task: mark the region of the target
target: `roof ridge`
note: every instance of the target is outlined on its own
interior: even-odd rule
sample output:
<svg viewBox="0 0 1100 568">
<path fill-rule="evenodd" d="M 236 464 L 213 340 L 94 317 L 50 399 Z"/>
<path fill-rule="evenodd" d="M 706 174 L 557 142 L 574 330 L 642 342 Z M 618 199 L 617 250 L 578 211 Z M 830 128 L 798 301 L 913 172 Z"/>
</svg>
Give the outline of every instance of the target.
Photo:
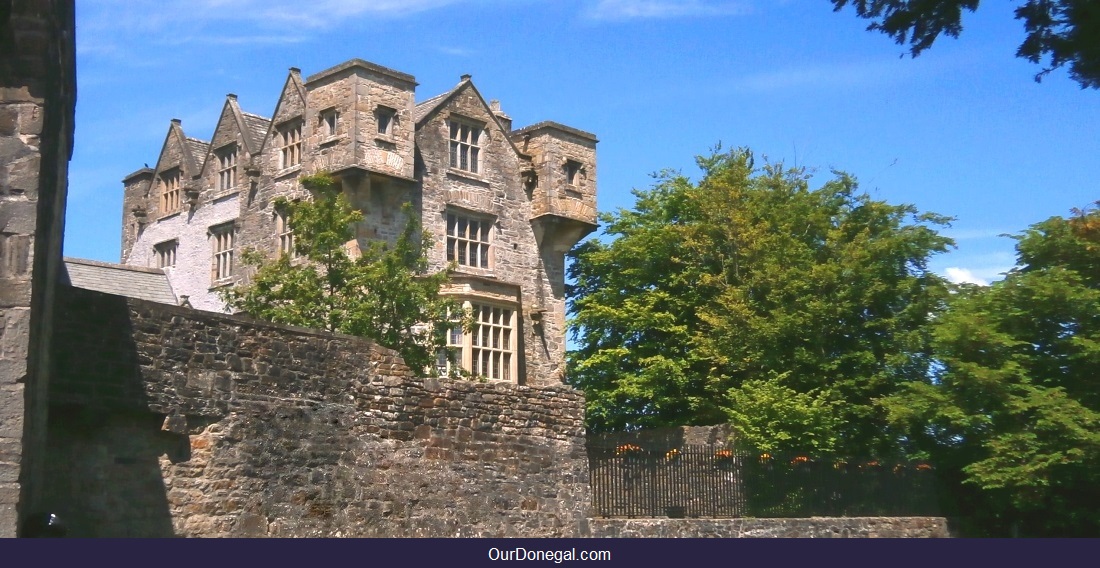
<svg viewBox="0 0 1100 568">
<path fill-rule="evenodd" d="M 68 263 L 77 264 L 124 271 L 138 272 L 163 275 L 167 273 L 162 269 L 117 263 L 72 257 L 63 257 L 63 262 Z"/>
</svg>

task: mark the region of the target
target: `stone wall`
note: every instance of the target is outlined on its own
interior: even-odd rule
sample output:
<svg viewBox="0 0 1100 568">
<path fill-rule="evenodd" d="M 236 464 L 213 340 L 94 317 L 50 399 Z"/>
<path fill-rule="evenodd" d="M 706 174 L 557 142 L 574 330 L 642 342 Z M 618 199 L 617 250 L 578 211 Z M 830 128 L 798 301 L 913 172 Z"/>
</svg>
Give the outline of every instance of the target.
<svg viewBox="0 0 1100 568">
<path fill-rule="evenodd" d="M 730 519 L 595 519 L 590 522 L 592 536 L 610 538 L 945 538 L 950 536 L 946 519 L 939 517 L 816 517 L 808 519 L 764 519 L 752 518 Z"/>
<path fill-rule="evenodd" d="M 52 384 L 47 478 L 48 509 L 68 520 L 71 536 L 351 536 L 359 537 L 586 536 L 589 501 L 582 393 L 563 386 L 543 387 L 414 378 L 393 352 L 361 340 L 63 287 L 57 314 L 64 323 L 55 342 L 56 379 Z"/>
<path fill-rule="evenodd" d="M 560 384 L 564 376 L 565 339 L 564 318 L 564 273 L 553 269 L 555 260 L 564 265 L 564 253 L 541 249 L 531 224 L 531 201 L 522 184 L 520 172 L 529 168 L 528 158 L 519 152 L 498 120 L 498 114 L 487 106 L 468 76 L 430 112 L 421 117 L 416 131 L 418 158 L 421 164 L 419 205 L 424 229 L 437 236 L 448 236 L 448 214 L 491 225 L 489 267 L 459 265 L 446 293 L 464 301 L 515 310 L 517 337 L 516 354 L 521 354 L 513 380 L 532 385 Z M 481 128 L 476 172 L 450 166 L 450 130 L 452 121 Z M 448 264 L 446 247 L 433 247 L 428 256 L 432 269 L 442 269 Z M 496 281 L 511 286 L 510 292 L 488 290 Z"/>
<path fill-rule="evenodd" d="M 221 298 L 208 292 L 212 289 L 210 228 L 235 221 L 240 208 L 237 195 L 233 195 L 195 210 L 178 212 L 147 225 L 135 242 L 125 263 L 131 265 L 152 268 L 158 268 L 156 245 L 165 241 L 176 239 L 176 265 L 165 269 L 169 276 L 174 293 L 181 302 L 186 295 L 193 308 L 210 311 L 225 311 L 225 305 Z"/>
<path fill-rule="evenodd" d="M 0 537 L 16 536 L 19 520 L 38 507 L 41 492 L 36 480 L 40 477 L 45 430 L 45 391 L 50 370 L 48 352 L 51 339 L 50 316 L 57 273 L 60 267 L 68 161 L 71 154 L 76 90 L 73 2 L 52 0 L 26 0 L 17 2 L 0 2 L 0 227 Z"/>
</svg>

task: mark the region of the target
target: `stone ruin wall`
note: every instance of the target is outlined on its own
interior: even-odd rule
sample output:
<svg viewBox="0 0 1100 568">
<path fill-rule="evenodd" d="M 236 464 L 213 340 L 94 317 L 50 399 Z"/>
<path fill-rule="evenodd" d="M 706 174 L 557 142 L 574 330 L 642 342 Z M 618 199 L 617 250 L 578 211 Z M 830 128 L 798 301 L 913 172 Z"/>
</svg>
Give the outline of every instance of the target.
<svg viewBox="0 0 1100 568">
<path fill-rule="evenodd" d="M 366 341 L 67 288 L 57 310 L 64 322 L 53 351 L 58 371 L 52 386 L 46 489 L 49 509 L 67 519 L 71 536 L 472 537 L 586 536 L 589 501 L 581 392 L 561 386 L 537 388 L 505 384 L 414 378 L 394 353 Z"/>
</svg>

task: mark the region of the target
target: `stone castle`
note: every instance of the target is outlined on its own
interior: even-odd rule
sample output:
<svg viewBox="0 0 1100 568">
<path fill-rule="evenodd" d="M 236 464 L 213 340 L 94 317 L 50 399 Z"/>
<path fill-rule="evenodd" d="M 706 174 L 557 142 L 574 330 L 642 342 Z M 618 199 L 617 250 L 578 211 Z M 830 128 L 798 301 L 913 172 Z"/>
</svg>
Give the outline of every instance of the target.
<svg viewBox="0 0 1100 568">
<path fill-rule="evenodd" d="M 338 178 L 351 203 L 365 215 L 355 232 L 358 247 L 376 239 L 395 240 L 406 222 L 401 206 L 407 202 L 436 242 L 428 254 L 432 271 L 455 265 L 456 270 L 443 292 L 461 301 L 475 315 L 476 325 L 468 334 L 454 329 L 448 336 L 456 362 L 440 361 L 441 374 L 452 364 L 485 378 L 532 385 L 562 382 L 565 347 L 564 255 L 573 245 L 596 228 L 596 136 L 552 121 L 516 129 L 497 101 L 486 102 L 467 74 L 449 91 L 417 103 L 415 77 L 356 58 L 303 79 L 298 69 L 291 68 L 271 118 L 242 111 L 235 95 L 228 95 L 210 142 L 187 136 L 179 119 L 172 121 L 154 168 L 141 168 L 124 179 L 122 263 L 165 270 L 176 295 L 198 310 L 225 311 L 217 291 L 247 279 L 238 262 L 240 251 L 251 248 L 271 254 L 293 254 L 293 237 L 286 216 L 273 205 L 278 197 L 296 199 L 308 196 L 298 178 L 325 170 Z"/>
<path fill-rule="evenodd" d="M 73 0 L 30 0 L 0 9 L 0 167 L 0 538 L 59 533 L 35 520 L 60 518 L 69 537 L 265 536 L 278 537 L 536 537 L 947 536 L 942 518 L 742 519 L 592 518 L 583 393 L 541 374 L 560 362 L 561 252 L 592 227 L 595 173 L 592 136 L 547 122 L 518 131 L 464 79 L 453 91 L 413 106 L 412 77 L 355 60 L 302 82 L 293 70 L 272 120 L 242 113 L 231 96 L 211 144 L 189 139 L 174 123 L 157 166 L 128 177 L 124 266 L 63 258 L 62 244 L 76 95 L 75 21 Z M 270 206 L 274 195 L 296 196 L 295 178 L 320 169 L 334 170 L 366 215 L 360 238 L 391 238 L 401 202 L 408 199 L 439 239 L 432 262 L 440 267 L 449 257 L 461 267 L 449 293 L 496 310 L 488 330 L 513 330 L 514 348 L 492 347 L 491 367 L 512 353 L 512 380 L 456 381 L 415 377 L 394 352 L 362 339 L 274 324 L 234 315 L 175 306 L 184 295 L 210 299 L 210 288 L 236 283 L 233 256 L 244 245 L 292 252 L 292 236 Z"/>
</svg>

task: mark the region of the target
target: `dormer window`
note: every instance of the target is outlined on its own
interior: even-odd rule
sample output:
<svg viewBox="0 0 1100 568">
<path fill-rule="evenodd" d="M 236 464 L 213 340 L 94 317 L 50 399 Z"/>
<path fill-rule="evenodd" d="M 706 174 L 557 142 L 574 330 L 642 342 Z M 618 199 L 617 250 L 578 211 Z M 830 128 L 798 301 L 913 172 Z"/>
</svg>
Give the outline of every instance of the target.
<svg viewBox="0 0 1100 568">
<path fill-rule="evenodd" d="M 236 187 L 237 183 L 237 147 L 235 143 L 226 146 L 216 151 L 216 155 L 218 159 L 218 179 L 217 190 L 227 190 Z"/>
<path fill-rule="evenodd" d="M 394 134 L 393 130 L 395 125 L 396 113 L 394 109 L 382 106 L 380 106 L 375 110 L 375 115 L 377 122 L 377 134 L 384 137 L 390 137 Z"/>
<path fill-rule="evenodd" d="M 160 179 L 161 190 L 160 195 L 160 203 L 161 215 L 167 215 L 175 212 L 180 209 L 181 201 L 181 173 L 179 168 L 173 168 L 161 174 Z"/>
<path fill-rule="evenodd" d="M 484 128 L 469 123 L 451 120 L 449 124 L 450 134 L 450 167 L 477 174 L 479 170 L 480 148 L 480 140 Z"/>
<path fill-rule="evenodd" d="M 320 112 L 320 127 L 323 136 L 327 138 L 336 136 L 337 132 L 339 117 L 338 111 L 334 108 Z"/>
<path fill-rule="evenodd" d="M 283 124 L 278 127 L 278 139 L 280 147 L 280 169 L 289 168 L 301 164 L 301 145 L 302 125 L 301 120 L 296 119 Z"/>
</svg>

